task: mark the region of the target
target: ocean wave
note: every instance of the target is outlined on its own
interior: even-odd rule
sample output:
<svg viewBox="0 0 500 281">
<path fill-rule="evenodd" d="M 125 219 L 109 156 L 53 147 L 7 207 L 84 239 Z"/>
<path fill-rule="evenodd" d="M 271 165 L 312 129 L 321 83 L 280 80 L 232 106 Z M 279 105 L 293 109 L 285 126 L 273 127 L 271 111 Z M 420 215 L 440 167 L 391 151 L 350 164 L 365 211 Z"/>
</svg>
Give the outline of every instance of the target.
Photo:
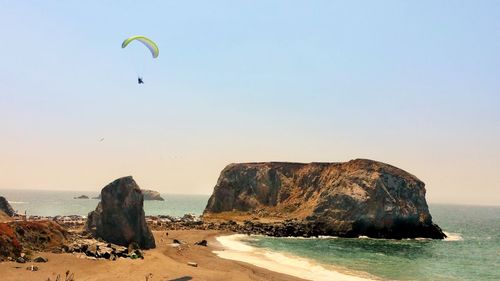
<svg viewBox="0 0 500 281">
<path fill-rule="evenodd" d="M 259 238 L 265 238 L 274 239 L 272 238 L 281 239 L 285 239 L 302 240 L 306 240 L 323 239 L 327 240 L 328 239 L 337 239 L 340 237 L 336 236 L 323 236 L 321 235 L 316 237 L 316 236 L 305 237 L 299 236 L 282 236 L 278 237 L 268 236 L 261 234 L 254 234 L 248 235 L 244 234 L 245 240 L 256 240 Z"/>
<path fill-rule="evenodd" d="M 250 237 L 256 236 L 257 237 L 261 236 L 262 237 L 270 238 L 285 239 L 304 240 L 324 239 L 328 240 L 329 239 L 337 239 L 340 237 L 334 236 L 321 236 L 321 235 L 317 237 L 313 236 L 309 237 L 293 236 L 275 237 L 271 237 L 263 235 L 251 235 Z"/>
<path fill-rule="evenodd" d="M 220 258 L 242 261 L 273 271 L 294 276 L 308 280 L 328 281 L 332 280 L 347 281 L 360 281 L 373 280 L 368 278 L 359 276 L 366 274 L 358 272 L 347 272 L 353 274 L 342 273 L 325 267 L 311 260 L 291 255 L 285 254 L 251 246 L 244 243 L 241 240 L 250 238 L 243 234 L 234 234 L 227 236 L 220 236 L 215 239 L 224 247 L 224 250 L 218 251 L 214 251 Z"/>
<path fill-rule="evenodd" d="M 11 204 L 27 204 L 30 202 L 16 201 L 8 201 L 10 205 Z"/>
<path fill-rule="evenodd" d="M 463 240 L 462 236 L 458 233 L 453 233 L 443 232 L 445 233 L 447 237 L 443 240 L 446 241 L 461 241 Z"/>
</svg>

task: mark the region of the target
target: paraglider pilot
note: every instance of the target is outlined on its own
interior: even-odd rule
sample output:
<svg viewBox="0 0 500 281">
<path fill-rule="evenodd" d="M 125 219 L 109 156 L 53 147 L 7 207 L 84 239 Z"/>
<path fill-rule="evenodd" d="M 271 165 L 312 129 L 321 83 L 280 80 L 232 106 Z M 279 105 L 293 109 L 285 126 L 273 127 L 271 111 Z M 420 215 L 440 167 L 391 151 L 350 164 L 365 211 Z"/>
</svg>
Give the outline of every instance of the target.
<svg viewBox="0 0 500 281">
<path fill-rule="evenodd" d="M 138 77 L 138 84 L 144 84 L 143 79 L 142 77 Z"/>
</svg>

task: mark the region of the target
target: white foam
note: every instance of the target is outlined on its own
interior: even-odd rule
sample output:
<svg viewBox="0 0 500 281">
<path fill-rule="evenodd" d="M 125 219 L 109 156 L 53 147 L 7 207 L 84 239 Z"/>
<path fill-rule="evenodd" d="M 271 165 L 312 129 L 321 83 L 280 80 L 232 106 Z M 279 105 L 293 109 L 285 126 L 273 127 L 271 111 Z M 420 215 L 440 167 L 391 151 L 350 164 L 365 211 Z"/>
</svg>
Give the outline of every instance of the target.
<svg viewBox="0 0 500 281">
<path fill-rule="evenodd" d="M 447 237 L 443 239 L 445 240 L 443 241 L 462 241 L 463 239 L 459 233 L 452 233 L 444 232 Z"/>
<path fill-rule="evenodd" d="M 235 260 L 245 262 L 280 273 L 291 275 L 308 280 L 329 281 L 333 280 L 344 281 L 351 281 L 372 280 L 365 278 L 338 272 L 319 265 L 310 260 L 290 255 L 270 251 L 250 246 L 243 243 L 241 239 L 249 236 L 241 234 L 235 234 L 227 236 L 220 236 L 215 239 L 226 249 L 219 251 L 214 251 L 220 258 Z"/>
<path fill-rule="evenodd" d="M 340 237 L 336 236 L 312 236 L 308 237 L 296 236 L 282 236 L 284 237 L 279 237 L 279 239 L 286 239 L 301 240 L 305 240 L 324 239 L 337 239 Z M 267 237 L 264 235 L 257 234 L 253 234 L 250 236 L 246 236 L 246 240 L 252 239 L 252 237 Z"/>
<path fill-rule="evenodd" d="M 30 202 L 16 201 L 7 201 L 11 204 L 27 204 Z"/>
</svg>

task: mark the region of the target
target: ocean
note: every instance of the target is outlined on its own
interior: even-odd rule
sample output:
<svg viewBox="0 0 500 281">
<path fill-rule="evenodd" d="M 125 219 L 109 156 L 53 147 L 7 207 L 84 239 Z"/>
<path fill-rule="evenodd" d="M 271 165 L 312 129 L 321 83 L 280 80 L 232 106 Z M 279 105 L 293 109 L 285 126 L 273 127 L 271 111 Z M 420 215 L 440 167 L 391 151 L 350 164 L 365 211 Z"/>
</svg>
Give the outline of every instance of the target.
<svg viewBox="0 0 500 281">
<path fill-rule="evenodd" d="M 274 270 L 308 278 L 312 280 L 362 280 L 366 279 L 385 280 L 500 280 L 500 207 L 429 204 L 434 221 L 450 236 L 444 240 L 417 239 L 407 240 L 395 240 L 360 238 L 355 239 L 324 237 L 307 239 L 301 238 L 275 238 L 260 236 L 235 235 L 219 241 L 232 249 L 218 253 L 221 257 L 241 260 Z M 27 211 L 28 215 L 87 215 L 99 202 L 94 199 L 72 199 L 82 194 L 95 197 L 97 193 L 67 191 L 32 191 L 0 190 L 0 195 L 5 197 L 10 201 L 13 208 L 22 212 Z M 201 214 L 208 199 L 209 195 L 181 195 L 161 194 L 166 201 L 145 201 L 145 215 L 166 215 L 181 216 L 186 213 Z"/>
<path fill-rule="evenodd" d="M 91 198 L 99 195 L 99 192 L 77 191 L 64 191 L 24 190 L 0 189 L 0 196 L 4 196 L 10 203 L 13 209 L 23 214 L 26 210 L 27 215 L 53 216 L 60 215 L 78 215 L 87 216 L 89 212 L 94 211 L 100 199 L 75 199 L 73 198 L 82 195 L 86 195 Z M 160 194 L 166 201 L 144 201 L 144 209 L 146 215 L 164 215 L 181 216 L 187 213 L 193 213 L 201 216 L 210 195 L 190 195 L 168 194 Z"/>
<path fill-rule="evenodd" d="M 431 204 L 430 209 L 433 219 L 449 236 L 446 240 L 419 239 L 397 240 L 361 238 L 351 239 L 345 238 L 325 237 L 309 239 L 297 238 L 277 238 L 258 236 L 237 236 L 228 244 L 233 245 L 236 253 L 232 258 L 245 260 L 238 257 L 238 253 L 246 252 L 247 256 L 260 251 L 260 260 L 267 259 L 266 264 L 275 264 L 279 270 L 279 264 L 283 257 L 277 256 L 273 257 L 273 252 L 304 259 L 297 263 L 298 267 L 302 266 L 305 273 L 308 266 L 322 266 L 310 272 L 308 276 L 314 276 L 315 272 L 322 272 L 329 270 L 363 277 L 367 279 L 398 280 L 500 280 L 500 207 L 448 205 L 441 205 Z M 316 278 L 312 280 L 341 280 L 337 277 L 329 278 L 327 273 L 323 273 L 324 278 Z M 233 244 L 241 241 L 243 251 Z M 250 251 L 248 245 L 256 250 Z M 304 266 L 305 261 L 309 261 L 308 265 Z M 262 248 L 267 250 L 262 254 Z M 342 280 L 352 280 L 348 277 Z"/>
</svg>

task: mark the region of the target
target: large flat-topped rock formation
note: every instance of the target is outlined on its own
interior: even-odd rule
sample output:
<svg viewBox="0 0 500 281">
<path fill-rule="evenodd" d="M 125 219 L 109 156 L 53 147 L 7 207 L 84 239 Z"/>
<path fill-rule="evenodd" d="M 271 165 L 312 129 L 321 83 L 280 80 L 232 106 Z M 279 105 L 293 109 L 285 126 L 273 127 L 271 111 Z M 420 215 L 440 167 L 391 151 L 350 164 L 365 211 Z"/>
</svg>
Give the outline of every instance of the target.
<svg viewBox="0 0 500 281">
<path fill-rule="evenodd" d="M 205 219 L 220 218 L 239 220 L 295 220 L 311 228 L 313 234 L 354 237 L 362 235 L 381 238 L 410 238 L 414 237 L 445 238 L 444 234 L 438 226 L 433 223 L 425 198 L 425 184 L 416 177 L 396 167 L 380 162 L 363 159 L 358 159 L 343 163 L 311 163 L 307 164 L 275 162 L 230 164 L 222 171 L 204 212 Z"/>
</svg>

